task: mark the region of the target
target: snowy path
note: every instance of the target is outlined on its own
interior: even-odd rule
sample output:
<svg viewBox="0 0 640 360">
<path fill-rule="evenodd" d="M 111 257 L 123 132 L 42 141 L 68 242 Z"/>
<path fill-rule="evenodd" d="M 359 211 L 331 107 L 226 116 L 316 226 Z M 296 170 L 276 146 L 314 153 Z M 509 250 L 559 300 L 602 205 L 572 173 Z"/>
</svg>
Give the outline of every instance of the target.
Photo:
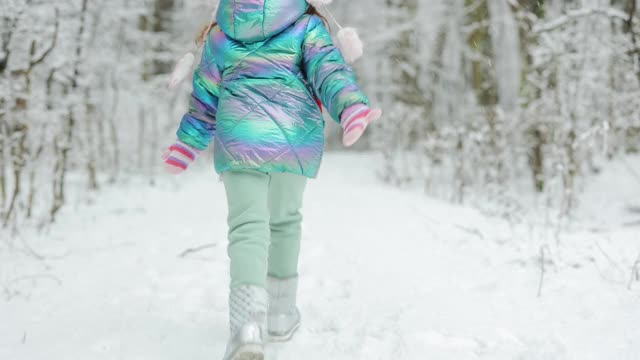
<svg viewBox="0 0 640 360">
<path fill-rule="evenodd" d="M 637 360 L 640 353 L 640 290 L 629 291 L 624 282 L 627 262 L 632 262 L 637 253 L 616 251 L 611 238 L 598 245 L 620 260 L 620 266 L 593 251 L 593 259 L 548 272 L 542 298 L 536 298 L 539 278 L 538 246 L 499 220 L 487 218 L 470 209 L 454 206 L 410 192 L 403 192 L 378 183 L 367 166 L 378 159 L 333 154 L 326 159 L 321 179 L 311 182 L 306 195 L 300 301 L 304 325 L 291 344 L 269 346 L 269 359 L 387 359 L 469 360 L 474 359 L 562 360 L 566 359 Z M 49 258 L 40 261 L 0 251 L 0 290 L 12 300 L 0 299 L 0 360 L 144 359 L 189 360 L 221 359 L 226 338 L 227 259 L 225 249 L 226 213 L 223 189 L 216 176 L 201 167 L 179 181 L 165 177 L 153 188 L 132 184 L 102 192 L 91 206 L 69 207 L 52 231 L 29 244 Z M 180 259 L 181 251 L 213 241 L 216 246 Z M 637 228 L 616 233 L 638 249 Z M 351 228 L 343 225 L 347 215 L 355 217 Z"/>
</svg>

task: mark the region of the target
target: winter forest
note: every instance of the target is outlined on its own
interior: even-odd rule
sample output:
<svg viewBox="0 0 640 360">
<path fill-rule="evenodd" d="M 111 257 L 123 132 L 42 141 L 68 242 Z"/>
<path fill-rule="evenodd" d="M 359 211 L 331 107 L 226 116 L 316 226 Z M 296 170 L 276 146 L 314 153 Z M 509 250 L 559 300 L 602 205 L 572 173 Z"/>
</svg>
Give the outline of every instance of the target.
<svg viewBox="0 0 640 360">
<path fill-rule="evenodd" d="M 438 1 L 401 0 L 395 1 L 366 1 L 338 1 L 331 7 L 340 21 L 358 27 L 366 44 L 366 57 L 356 65 L 361 82 L 388 115 L 373 128 L 364 148 L 383 152 L 385 166 L 379 175 L 392 185 L 419 184 L 427 192 L 462 204 L 477 195 L 518 207 L 520 190 L 533 190 L 563 215 L 569 215 L 579 197 L 582 180 L 598 172 L 605 163 L 626 153 L 637 152 L 640 141 L 640 118 L 636 100 L 640 86 L 640 56 L 637 48 L 640 26 L 635 0 L 532 1 Z M 158 152 L 170 136 L 184 108 L 189 89 L 172 92 L 165 88 L 166 78 L 180 54 L 190 49 L 201 24 L 207 24 L 213 4 L 205 0 L 111 1 L 48 1 L 10 0 L 2 3 L 2 24 L 0 136 L 0 216 L 4 227 L 15 230 L 26 222 L 41 225 L 52 222 L 72 192 L 94 191 L 118 182 L 130 174 L 144 174 L 152 183 L 157 174 Z"/>
<path fill-rule="evenodd" d="M 634 359 L 638 354 L 640 283 L 640 0 L 336 0 L 328 7 L 342 26 L 356 26 L 365 45 L 365 56 L 353 65 L 364 90 L 384 113 L 355 148 L 346 150 L 341 146 L 339 126 L 327 117 L 327 158 L 307 202 L 308 259 L 301 271 L 310 274 L 305 290 L 344 300 L 314 300 L 306 294 L 308 317 L 297 344 L 271 350 L 273 359 L 296 359 L 301 352 L 322 359 Z M 39 359 L 52 351 L 54 359 L 72 359 L 77 353 L 97 359 L 220 358 L 224 341 L 224 294 L 219 294 L 224 279 L 224 194 L 216 185 L 209 152 L 194 171 L 176 180 L 163 172 L 160 154 L 172 141 L 192 88 L 187 80 L 176 90 L 167 89 L 167 77 L 182 54 L 193 49 L 197 32 L 211 20 L 213 0 L 1 0 L 0 13 L 0 359 Z M 383 270 L 371 270 L 396 293 L 387 297 L 351 278 L 342 280 L 313 272 L 334 273 L 320 258 L 352 254 L 339 269 L 390 267 L 393 274 L 421 273 L 426 285 L 386 278 Z M 362 214 L 362 230 L 351 235 L 376 238 L 379 253 L 363 260 L 358 239 L 344 251 L 333 233 L 343 215 Z M 74 317 L 72 310 L 49 314 L 51 308 L 70 302 L 75 295 L 80 311 L 63 345 L 56 345 L 55 321 Z M 170 265 L 163 261 L 161 240 L 128 238 L 137 226 L 141 237 L 167 221 L 163 243 L 170 243 Z M 405 240 L 411 250 L 390 261 L 383 256 L 391 240 L 411 238 L 420 233 L 421 241 Z M 381 296 L 373 318 L 355 303 Z M 371 229 L 373 223 L 412 223 L 397 230 Z M 102 267 L 81 282 L 74 274 L 96 263 Z M 449 306 L 456 310 L 439 317 L 420 307 L 423 300 L 431 310 Z M 126 324 L 147 321 L 150 335 Z M 340 210 L 342 198 L 352 198 L 358 205 Z M 91 325 L 88 319 L 109 324 L 110 314 L 121 316 L 110 325 Z M 131 274 L 131 281 L 148 286 L 112 284 L 130 279 L 120 266 Z M 164 322 L 139 314 L 146 313 L 167 314 Z M 114 262 L 91 259 L 94 249 Z M 216 273 L 218 289 L 203 281 Z M 132 291 L 131 299 L 108 291 Z M 148 307 L 144 296 L 160 297 Z M 182 332 L 170 341 L 177 323 Z M 203 192 L 212 208 L 204 208 Z M 117 304 L 131 310 L 114 310 Z"/>
</svg>

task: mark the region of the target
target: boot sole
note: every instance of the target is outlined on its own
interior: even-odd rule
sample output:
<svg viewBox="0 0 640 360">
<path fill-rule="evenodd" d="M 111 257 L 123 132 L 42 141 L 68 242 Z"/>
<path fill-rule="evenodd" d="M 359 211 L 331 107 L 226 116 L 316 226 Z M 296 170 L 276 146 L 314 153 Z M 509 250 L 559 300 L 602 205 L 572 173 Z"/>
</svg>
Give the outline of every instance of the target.
<svg viewBox="0 0 640 360">
<path fill-rule="evenodd" d="M 301 323 L 302 322 L 298 322 L 298 323 L 294 325 L 290 331 L 284 334 L 278 334 L 268 333 L 269 341 L 274 342 L 286 342 L 292 339 L 292 338 L 300 327 Z"/>
<path fill-rule="evenodd" d="M 264 351 L 263 347 L 259 345 L 248 344 L 240 347 L 230 359 L 231 360 L 264 360 Z"/>
</svg>

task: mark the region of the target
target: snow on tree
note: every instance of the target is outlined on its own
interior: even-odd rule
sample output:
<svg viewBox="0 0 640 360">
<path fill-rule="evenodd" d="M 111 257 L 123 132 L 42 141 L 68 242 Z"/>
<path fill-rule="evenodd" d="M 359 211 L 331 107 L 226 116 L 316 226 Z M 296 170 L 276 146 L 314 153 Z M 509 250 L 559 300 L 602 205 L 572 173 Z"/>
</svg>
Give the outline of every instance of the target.
<svg viewBox="0 0 640 360">
<path fill-rule="evenodd" d="M 480 206 L 487 199 L 504 204 L 503 214 L 513 214 L 523 187 L 539 192 L 566 215 L 575 206 L 583 179 L 597 171 L 604 162 L 628 151 L 640 151 L 640 32 L 639 11 L 636 0 L 525 1 L 521 0 L 356 0 L 334 2 L 330 7 L 342 24 L 357 27 L 365 43 L 365 57 L 355 64 L 359 80 L 373 101 L 385 110 L 385 117 L 372 126 L 360 148 L 380 149 L 384 155 L 383 179 L 396 185 L 419 184 L 425 191 L 458 202 L 471 201 Z M 213 4 L 207 0 L 116 0 L 112 1 L 78 0 L 11 0 L 0 3 L 0 226 L 17 230 L 25 220 L 39 225 L 51 222 L 71 197 L 126 178 L 131 172 L 154 178 L 162 146 L 172 138 L 190 90 L 187 82 L 174 93 L 165 89 L 167 74 L 181 54 L 192 49 L 196 32 L 211 19 Z M 329 148 L 337 149 L 339 129 L 329 125 Z"/>
</svg>

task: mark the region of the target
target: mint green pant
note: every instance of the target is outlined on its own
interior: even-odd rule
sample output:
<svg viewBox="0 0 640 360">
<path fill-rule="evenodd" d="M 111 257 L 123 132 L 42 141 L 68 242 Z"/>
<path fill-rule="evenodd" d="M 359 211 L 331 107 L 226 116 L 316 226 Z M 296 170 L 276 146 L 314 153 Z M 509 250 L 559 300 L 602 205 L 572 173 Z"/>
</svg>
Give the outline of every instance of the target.
<svg viewBox="0 0 640 360">
<path fill-rule="evenodd" d="M 227 193 L 229 237 L 228 253 L 230 260 L 231 288 L 243 285 L 265 286 L 267 274 L 278 278 L 287 278 L 297 275 L 298 260 L 300 249 L 302 215 L 300 211 L 305 187 L 307 181 L 306 177 L 287 173 L 266 173 L 250 170 L 224 172 L 222 177 Z"/>
</svg>

